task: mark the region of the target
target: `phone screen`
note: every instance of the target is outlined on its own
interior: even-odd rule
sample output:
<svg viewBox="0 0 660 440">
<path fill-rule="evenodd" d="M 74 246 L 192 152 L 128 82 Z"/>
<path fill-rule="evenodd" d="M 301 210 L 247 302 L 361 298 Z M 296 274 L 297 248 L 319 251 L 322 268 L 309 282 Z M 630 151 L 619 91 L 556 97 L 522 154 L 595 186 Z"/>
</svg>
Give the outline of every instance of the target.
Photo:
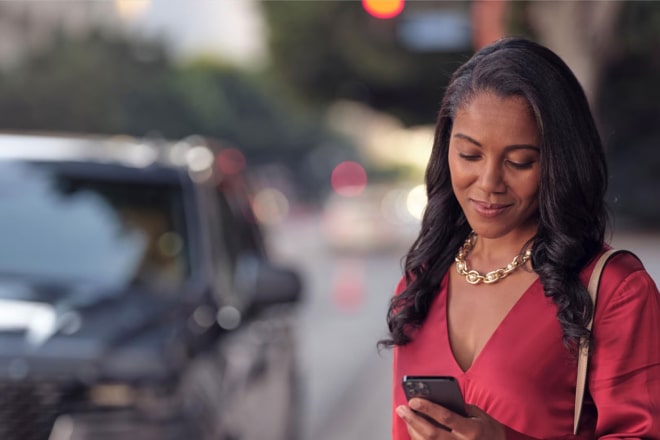
<svg viewBox="0 0 660 440">
<path fill-rule="evenodd" d="M 442 406 L 464 417 L 467 417 L 464 400 L 460 388 L 456 379 L 451 376 L 404 376 L 402 383 L 405 395 L 408 400 L 417 397 L 423 398 Z"/>
</svg>

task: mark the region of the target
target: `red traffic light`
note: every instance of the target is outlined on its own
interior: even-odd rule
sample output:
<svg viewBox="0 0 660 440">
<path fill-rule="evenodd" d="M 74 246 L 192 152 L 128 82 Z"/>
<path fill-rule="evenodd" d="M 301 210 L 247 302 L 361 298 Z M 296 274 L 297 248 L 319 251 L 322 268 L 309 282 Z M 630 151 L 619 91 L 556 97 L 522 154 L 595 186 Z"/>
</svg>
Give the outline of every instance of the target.
<svg viewBox="0 0 660 440">
<path fill-rule="evenodd" d="M 400 14 L 404 7 L 404 0 L 362 0 L 363 8 L 371 15 L 380 19 L 387 19 L 392 18 Z"/>
</svg>

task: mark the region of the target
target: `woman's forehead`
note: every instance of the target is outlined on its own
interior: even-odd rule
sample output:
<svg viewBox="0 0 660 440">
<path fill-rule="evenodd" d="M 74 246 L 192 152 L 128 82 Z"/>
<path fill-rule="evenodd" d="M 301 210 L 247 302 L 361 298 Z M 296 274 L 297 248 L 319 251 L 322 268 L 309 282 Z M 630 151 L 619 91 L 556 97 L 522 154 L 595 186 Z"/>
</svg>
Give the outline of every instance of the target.
<svg viewBox="0 0 660 440">
<path fill-rule="evenodd" d="M 518 96 L 504 97 L 493 94 L 482 93 L 476 96 L 468 103 L 458 109 L 454 118 L 452 130 L 452 137 L 460 136 L 464 139 L 470 139 L 477 145 L 507 145 L 522 144 L 539 146 L 539 132 L 535 118 L 530 109 L 529 103 L 523 98 Z"/>
</svg>

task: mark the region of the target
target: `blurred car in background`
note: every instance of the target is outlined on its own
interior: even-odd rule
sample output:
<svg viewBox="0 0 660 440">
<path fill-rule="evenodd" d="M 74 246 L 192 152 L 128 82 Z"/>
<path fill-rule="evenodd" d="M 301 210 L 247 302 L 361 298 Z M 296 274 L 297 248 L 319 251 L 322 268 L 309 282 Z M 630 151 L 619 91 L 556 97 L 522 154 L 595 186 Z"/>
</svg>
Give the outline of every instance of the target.
<svg viewBox="0 0 660 440">
<path fill-rule="evenodd" d="M 421 217 L 425 204 L 425 194 L 422 186 L 404 186 L 392 184 L 367 185 L 363 190 L 350 195 L 333 192 L 326 198 L 321 215 L 321 230 L 326 245 L 332 250 L 339 253 L 369 253 L 395 251 L 402 252 L 411 246 L 419 230 Z"/>
<path fill-rule="evenodd" d="M 99 138 L 4 134 L 0 136 L 0 417 L 0 440 L 165 439 L 259 439 L 290 440 L 296 438 L 298 414 L 294 305 L 301 295 L 301 280 L 293 270 L 274 266 L 269 260 L 259 228 L 252 217 L 247 192 L 239 177 L 223 175 L 216 165 L 216 154 L 205 146 L 184 142 L 151 144 L 128 138 Z"/>
</svg>

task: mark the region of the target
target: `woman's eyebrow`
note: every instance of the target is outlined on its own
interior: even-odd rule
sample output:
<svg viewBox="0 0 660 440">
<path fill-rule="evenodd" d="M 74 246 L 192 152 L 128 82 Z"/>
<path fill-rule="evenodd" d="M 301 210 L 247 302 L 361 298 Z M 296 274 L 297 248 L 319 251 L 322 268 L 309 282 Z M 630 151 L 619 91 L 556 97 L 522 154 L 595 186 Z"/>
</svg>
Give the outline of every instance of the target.
<svg viewBox="0 0 660 440">
<path fill-rule="evenodd" d="M 528 149 L 533 150 L 538 152 L 540 150 L 537 146 L 529 144 L 512 144 L 514 145 L 509 145 L 505 147 L 505 151 L 515 150 L 522 149 Z M 468 135 L 461 133 L 456 133 L 452 136 L 458 138 L 463 139 L 475 145 L 475 146 L 482 147 L 482 144 Z"/>
<path fill-rule="evenodd" d="M 479 147 L 482 147 L 482 144 L 469 136 L 461 133 L 456 133 L 452 136 L 455 137 L 460 138 L 472 143 Z"/>
</svg>

